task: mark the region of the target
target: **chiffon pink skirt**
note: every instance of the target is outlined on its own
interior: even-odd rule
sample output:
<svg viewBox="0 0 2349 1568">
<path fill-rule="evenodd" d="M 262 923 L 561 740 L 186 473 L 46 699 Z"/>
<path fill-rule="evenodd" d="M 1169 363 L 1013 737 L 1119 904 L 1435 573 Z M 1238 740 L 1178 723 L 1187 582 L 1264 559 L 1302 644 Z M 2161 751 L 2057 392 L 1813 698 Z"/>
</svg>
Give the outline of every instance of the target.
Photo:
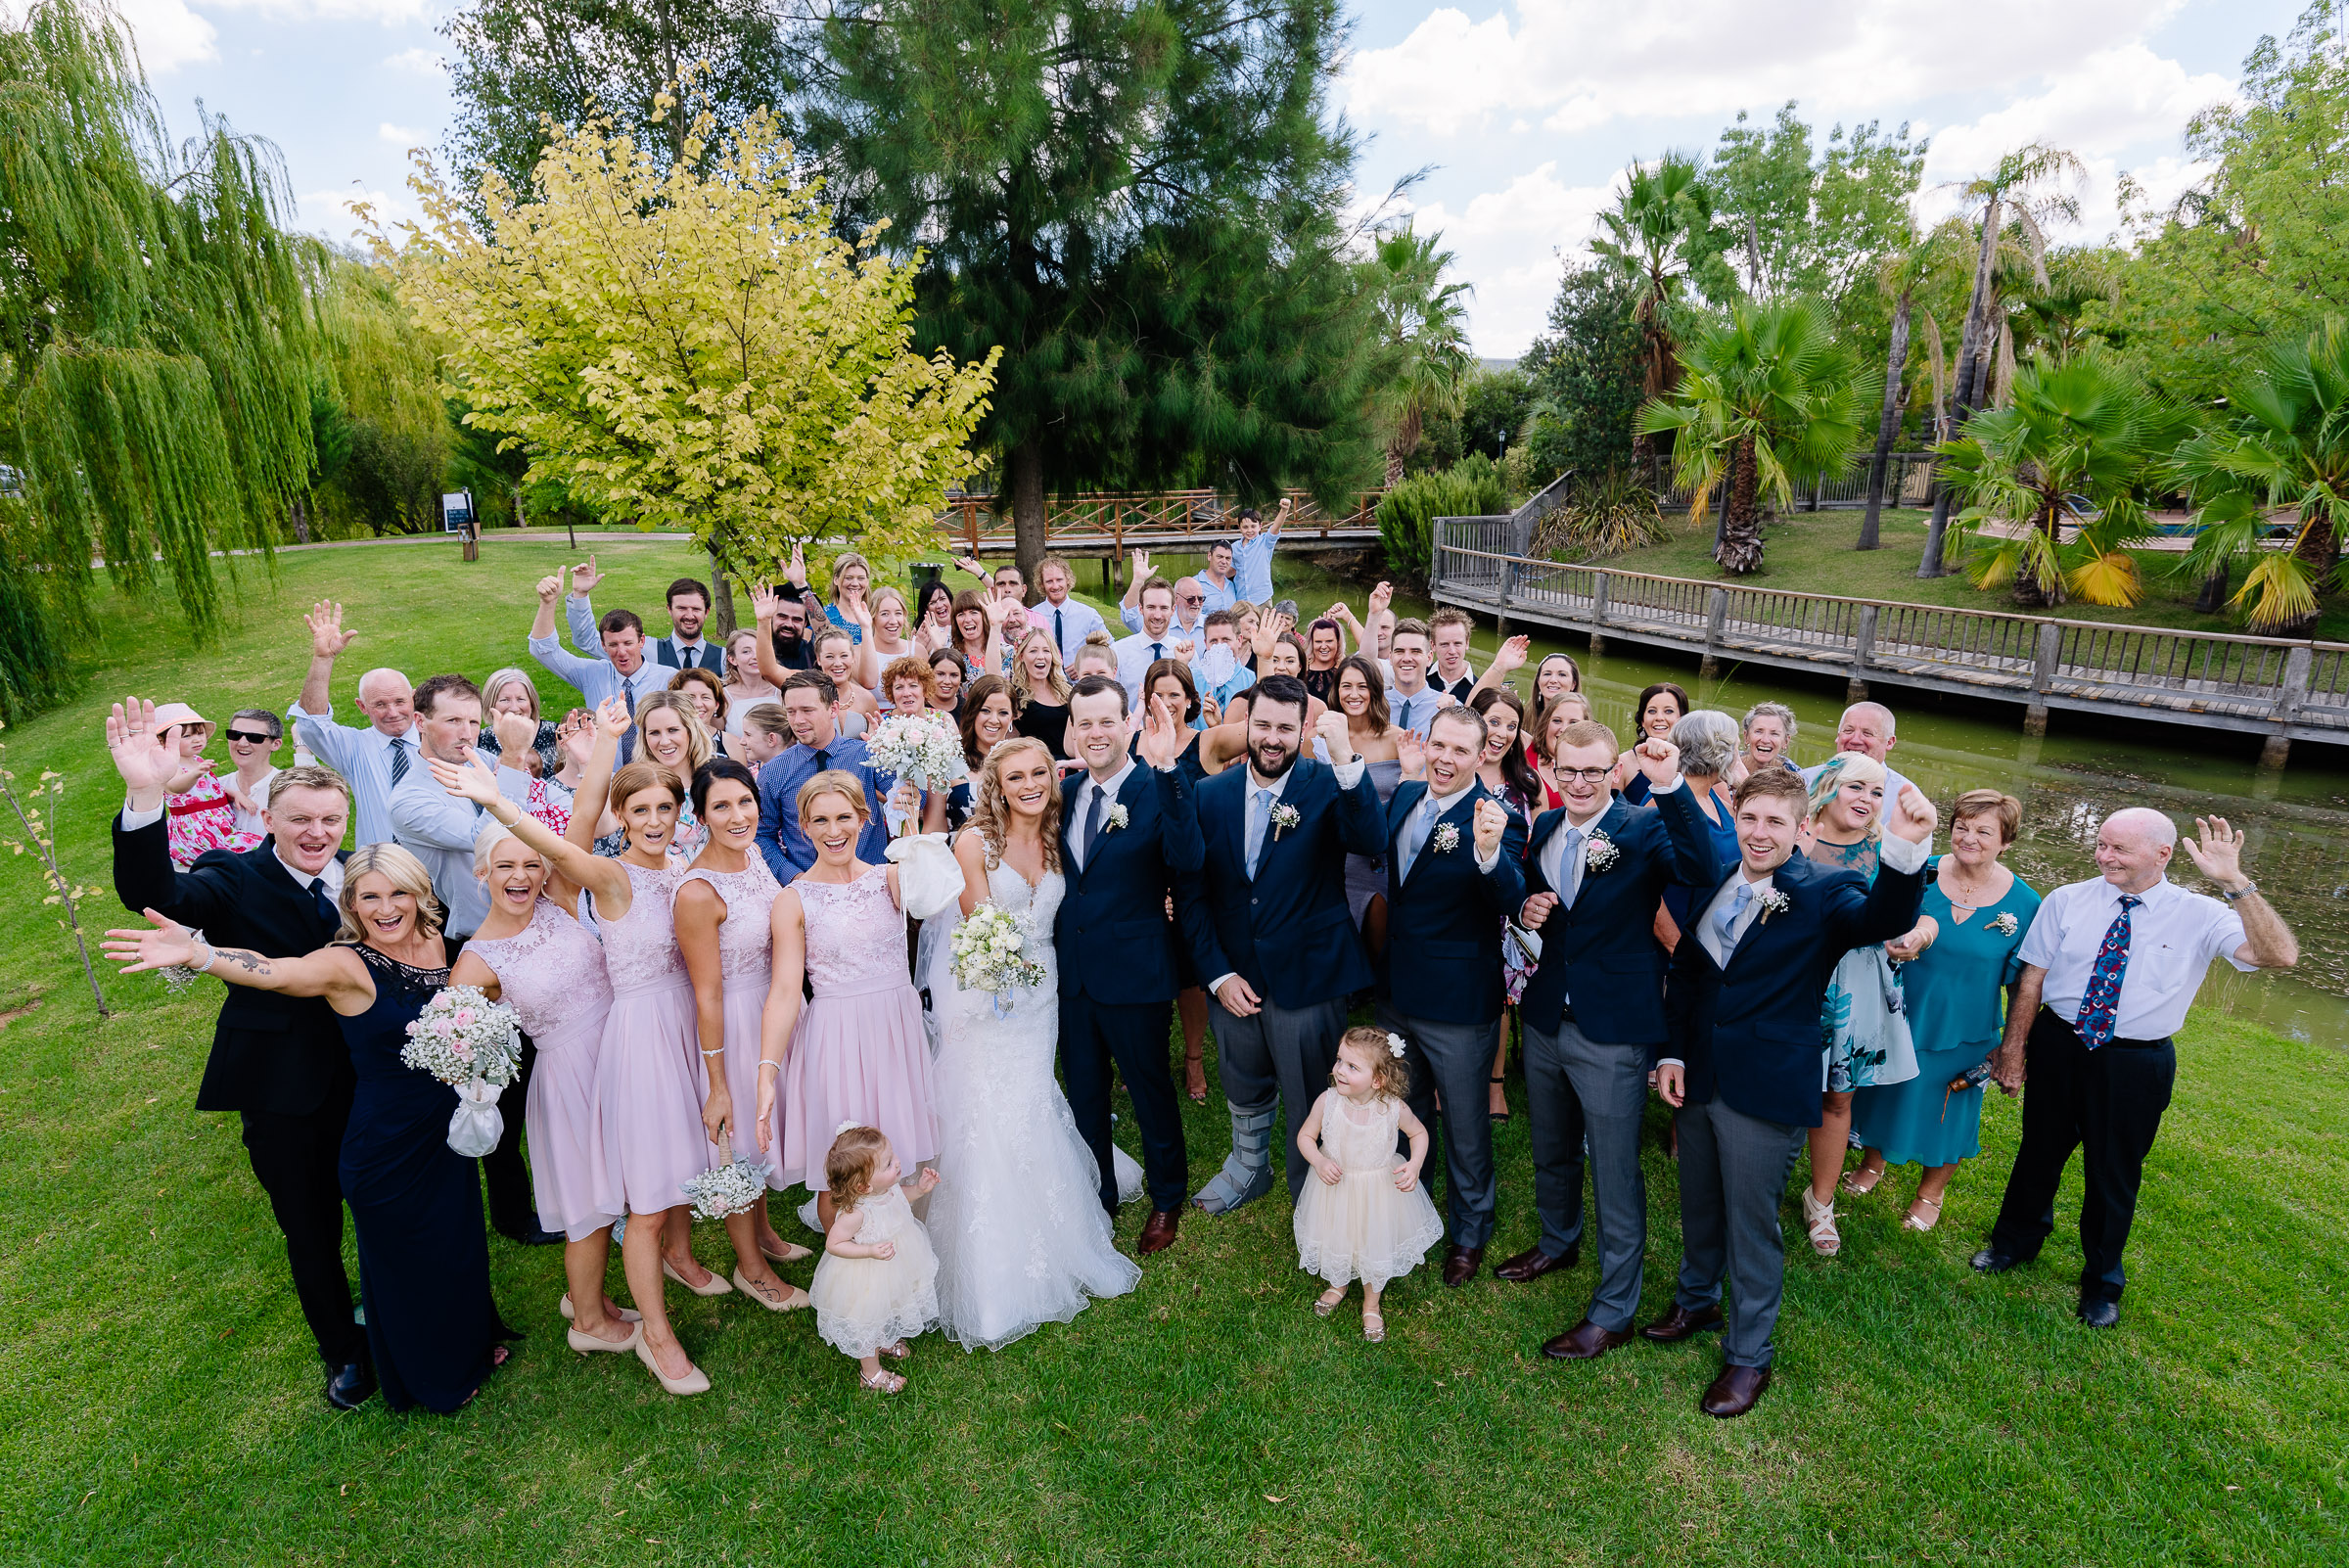
<svg viewBox="0 0 2349 1568">
<path fill-rule="evenodd" d="M 769 987 L 765 980 L 748 977 L 727 981 L 723 990 L 724 1070 L 734 1115 L 729 1131 L 736 1159 L 770 1166 L 769 1188 L 780 1192 L 787 1185 L 777 1174 L 782 1158 L 781 1130 L 785 1084 L 778 1073 L 776 1102 L 768 1130 L 767 1147 L 760 1149 L 757 1119 L 762 1017 Z"/>
<path fill-rule="evenodd" d="M 938 1156 L 940 1141 L 935 1114 L 931 1057 L 917 993 L 906 977 L 880 977 L 864 984 L 818 992 L 804 1011 L 790 1046 L 777 1114 L 783 1151 L 775 1181 L 781 1187 L 805 1182 L 814 1192 L 826 1187 L 824 1162 L 840 1124 L 846 1120 L 879 1128 L 906 1172 Z"/>
<path fill-rule="evenodd" d="M 602 1132 L 598 1113 L 598 1065 L 608 1013 L 600 1012 L 572 1021 L 560 1031 L 534 1039 L 536 1049 L 525 1113 L 525 1128 L 539 1226 L 576 1242 L 612 1223 L 621 1211 L 605 1208 L 598 1200 L 597 1179 Z"/>
<path fill-rule="evenodd" d="M 682 1183 L 731 1157 L 709 1143 L 700 1121 L 707 1084 L 698 1050 L 698 1026 L 691 983 L 680 979 L 671 984 L 617 995 L 606 1022 L 598 1063 L 597 1089 L 602 1136 L 596 1202 L 607 1211 L 651 1214 L 688 1203 Z"/>
</svg>

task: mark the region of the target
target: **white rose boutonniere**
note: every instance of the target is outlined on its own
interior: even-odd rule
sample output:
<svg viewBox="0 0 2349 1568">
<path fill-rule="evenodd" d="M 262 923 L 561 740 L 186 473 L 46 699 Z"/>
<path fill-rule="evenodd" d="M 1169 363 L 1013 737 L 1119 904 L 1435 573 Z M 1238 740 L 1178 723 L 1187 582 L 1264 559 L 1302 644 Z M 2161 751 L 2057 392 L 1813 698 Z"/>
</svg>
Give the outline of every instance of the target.
<svg viewBox="0 0 2349 1568">
<path fill-rule="evenodd" d="M 1773 887 L 1761 895 L 1758 900 L 1760 910 L 1759 921 L 1765 925 L 1773 914 L 1785 913 L 1791 906 L 1791 900 L 1783 891 Z"/>
<path fill-rule="evenodd" d="M 1621 857 L 1620 850 L 1605 833 L 1593 832 L 1587 841 L 1585 848 L 1584 866 L 1587 874 L 1602 873 L 1617 864 Z"/>
<path fill-rule="evenodd" d="M 2011 911 L 2004 911 L 1989 923 L 1989 929 L 2002 936 L 2012 936 L 2018 930 L 2019 922 L 2016 915 Z"/>
<path fill-rule="evenodd" d="M 1114 831 L 1126 828 L 1128 824 L 1129 818 L 1128 808 L 1123 803 L 1112 806 L 1105 819 L 1105 831 Z"/>
<path fill-rule="evenodd" d="M 1456 850 L 1460 842 L 1460 835 L 1456 825 L 1448 821 L 1437 824 L 1432 833 L 1428 844 L 1435 853 L 1450 853 Z"/>
<path fill-rule="evenodd" d="M 1287 802 L 1279 802 L 1272 807 L 1269 817 L 1275 842 L 1283 831 L 1297 827 L 1302 819 L 1297 807 Z"/>
</svg>

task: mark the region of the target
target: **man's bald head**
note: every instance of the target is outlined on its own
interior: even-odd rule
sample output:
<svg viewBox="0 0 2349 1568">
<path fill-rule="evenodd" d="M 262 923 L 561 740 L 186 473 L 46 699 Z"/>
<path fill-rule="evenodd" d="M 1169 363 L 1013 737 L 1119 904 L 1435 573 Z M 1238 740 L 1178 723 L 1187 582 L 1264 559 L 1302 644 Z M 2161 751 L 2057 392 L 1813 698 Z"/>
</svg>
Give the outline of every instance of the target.
<svg viewBox="0 0 2349 1568">
<path fill-rule="evenodd" d="M 2125 893 L 2142 894 L 2163 879 L 2178 838 L 2175 824 L 2165 813 L 2140 806 L 2115 811 L 2099 825 L 2094 857 L 2104 880 Z"/>
<path fill-rule="evenodd" d="M 2157 848 L 2174 848 L 2179 837 L 2175 822 L 2166 813 L 2150 807 L 2133 807 L 2114 811 L 2104 820 L 2100 831 L 2135 836 Z"/>
<path fill-rule="evenodd" d="M 1836 751 L 1862 753 L 1882 763 L 1897 743 L 1894 715 L 1889 709 L 1869 700 L 1848 706 L 1839 722 Z"/>
<path fill-rule="evenodd" d="M 388 736 L 397 737 L 407 733 L 414 722 L 413 688 L 404 673 L 389 668 L 376 668 L 363 674 L 358 685 L 358 704 L 378 731 Z"/>
</svg>

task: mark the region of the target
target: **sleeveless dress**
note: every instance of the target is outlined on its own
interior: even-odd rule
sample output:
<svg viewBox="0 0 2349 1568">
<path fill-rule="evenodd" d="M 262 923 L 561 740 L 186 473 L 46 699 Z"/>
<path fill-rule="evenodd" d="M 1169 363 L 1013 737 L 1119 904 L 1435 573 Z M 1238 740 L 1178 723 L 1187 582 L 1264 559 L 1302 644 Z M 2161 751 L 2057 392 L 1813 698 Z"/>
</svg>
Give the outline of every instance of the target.
<svg viewBox="0 0 2349 1568">
<path fill-rule="evenodd" d="M 568 1240 L 578 1241 L 613 1223 L 620 1212 L 600 1207 L 595 1187 L 601 1138 L 596 1088 L 598 1062 L 613 992 L 602 947 L 591 933 L 552 900 L 541 897 L 525 931 L 505 939 L 473 938 L 464 949 L 484 961 L 498 977 L 501 998 L 513 1007 L 537 1048 L 524 1116 L 531 1176 L 541 1229 L 561 1231 Z"/>
<path fill-rule="evenodd" d="M 387 1404 L 394 1411 L 419 1406 L 445 1414 L 463 1406 L 490 1372 L 496 1342 L 518 1337 L 502 1320 L 492 1298 L 479 1176 L 475 1160 L 454 1154 L 445 1140 L 457 1100 L 454 1088 L 401 1062 L 406 1027 L 447 980 L 447 969 L 414 969 L 363 945 L 354 948 L 375 983 L 377 997 L 365 1013 L 338 1018 L 357 1081 L 339 1159 L 340 1181 L 352 1215 L 369 1348 Z"/>
<path fill-rule="evenodd" d="M 1915 1078 L 1919 1073 L 1899 975 L 1880 945 L 1847 950 L 1833 971 L 1822 1001 L 1821 1026 L 1825 1062 L 1824 1088 L 1831 1093 L 1900 1083 Z M 1881 864 L 1878 842 L 1872 838 L 1848 846 L 1815 842 L 1807 853 L 1821 865 L 1860 870 L 1871 886 Z"/>
<path fill-rule="evenodd" d="M 1389 880 L 1384 856 L 1364 856 L 1349 853 L 1345 860 L 1345 890 L 1350 911 L 1359 931 L 1370 899 L 1387 896 Z M 1365 771 L 1383 808 L 1390 803 L 1402 780 L 1400 759 L 1368 761 Z"/>
<path fill-rule="evenodd" d="M 942 1181 L 929 1200 L 928 1230 L 939 1260 L 940 1327 L 966 1350 L 1001 1348 L 1049 1321 L 1069 1322 L 1094 1298 L 1126 1294 L 1139 1282 L 1140 1268 L 1116 1249 L 1109 1218 L 1100 1205 L 1100 1166 L 1081 1136 L 1055 1074 L 1059 1009 L 1054 921 L 1066 885 L 1053 870 L 1034 889 L 1012 866 L 994 865 L 989 871 L 990 901 L 1025 919 L 1030 936 L 1025 950 L 1046 970 L 1039 986 L 1015 992 L 1007 1016 L 996 1018 L 991 996 L 960 989 L 944 960 L 930 979 L 944 1021 L 937 1068 L 942 1135 L 938 1163 Z"/>
<path fill-rule="evenodd" d="M 724 1036 L 722 1065 L 734 1113 L 729 1129 L 735 1160 L 770 1166 L 769 1186 L 782 1191 L 772 1173 L 780 1143 L 772 1130 L 765 1151 L 760 1150 L 757 1116 L 762 1014 L 771 980 L 772 956 L 771 905 L 782 890 L 760 853 L 753 853 L 744 871 L 725 873 L 696 867 L 679 882 L 704 881 L 715 891 L 725 909 L 718 932 Z M 776 1114 L 779 1123 L 784 1099 L 778 1086 Z"/>
<path fill-rule="evenodd" d="M 876 865 L 847 884 L 824 883 L 803 875 L 791 884 L 806 910 L 806 969 L 814 993 L 802 1013 L 787 1054 L 776 1115 L 779 1165 L 773 1180 L 778 1189 L 805 1182 L 812 1192 L 825 1186 L 824 1161 L 843 1120 L 877 1127 L 889 1139 L 901 1167 L 909 1171 L 938 1157 L 939 1145 L 931 1058 L 920 1003 L 907 970 L 904 917 L 891 896 L 886 867 Z"/>
<path fill-rule="evenodd" d="M 939 1312 L 937 1285 L 939 1263 L 923 1225 L 913 1215 L 903 1187 L 893 1185 L 884 1192 L 868 1194 L 856 1203 L 861 1223 L 854 1239 L 859 1244 L 894 1243 L 894 1258 L 841 1257 L 826 1251 L 818 1261 L 808 1293 L 815 1312 L 818 1337 L 846 1354 L 859 1359 L 935 1326 Z"/>
<path fill-rule="evenodd" d="M 1321 1150 L 1345 1169 L 1345 1177 L 1334 1187 L 1309 1173 L 1295 1209 L 1294 1232 L 1299 1250 L 1299 1267 L 1339 1287 L 1359 1277 L 1368 1289 L 1381 1290 L 1423 1261 L 1427 1250 L 1444 1236 L 1444 1226 L 1421 1179 L 1406 1193 L 1395 1187 L 1402 1101 L 1380 1095 L 1368 1122 L 1356 1122 L 1354 1107 L 1332 1087 L 1319 1096 Z"/>
<path fill-rule="evenodd" d="M 677 863 L 655 871 L 622 861 L 633 890 L 629 909 L 620 919 L 599 922 L 612 997 L 597 1060 L 596 1088 L 601 1132 L 594 1202 L 604 1213 L 655 1214 L 687 1203 L 682 1184 L 723 1161 L 700 1125 L 707 1081 L 700 1055 L 693 993 L 673 933 L 673 895 L 686 870 Z"/>
</svg>

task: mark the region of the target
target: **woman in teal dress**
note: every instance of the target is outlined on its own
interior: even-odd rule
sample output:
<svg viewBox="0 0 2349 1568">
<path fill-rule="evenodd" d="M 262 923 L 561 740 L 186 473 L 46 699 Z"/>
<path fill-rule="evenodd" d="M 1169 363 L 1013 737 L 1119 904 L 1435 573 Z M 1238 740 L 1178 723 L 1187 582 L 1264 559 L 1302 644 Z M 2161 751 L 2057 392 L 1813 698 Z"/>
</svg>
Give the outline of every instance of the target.
<svg viewBox="0 0 2349 1568">
<path fill-rule="evenodd" d="M 1998 859 L 2013 843 L 2020 819 L 2020 802 L 1996 790 L 1975 790 L 1960 796 L 1953 807 L 1952 853 L 1931 864 L 1918 928 L 1891 946 L 1897 952 L 1917 952 L 1901 970 L 1918 1067 L 1918 1076 L 1902 1084 L 1861 1088 L 1854 1097 L 1853 1131 L 1865 1147 L 1863 1166 L 1845 1179 L 1845 1190 L 1861 1195 L 1875 1188 L 1890 1163 L 1916 1164 L 1925 1168 L 1904 1228 L 1929 1232 L 1938 1223 L 1944 1194 L 1960 1161 L 1977 1156 L 1984 1080 L 1973 1075 L 2000 1041 L 2004 1028 L 2004 992 L 2020 975 L 2019 949 L 2042 899 Z"/>
</svg>

